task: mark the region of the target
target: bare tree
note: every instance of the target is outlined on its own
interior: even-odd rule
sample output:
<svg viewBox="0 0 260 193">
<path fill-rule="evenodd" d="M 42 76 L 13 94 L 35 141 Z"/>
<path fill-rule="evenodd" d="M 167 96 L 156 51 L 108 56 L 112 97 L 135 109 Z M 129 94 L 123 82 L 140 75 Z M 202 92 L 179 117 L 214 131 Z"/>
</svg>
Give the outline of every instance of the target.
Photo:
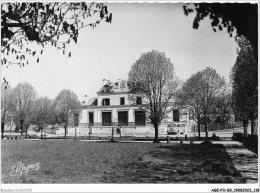
<svg viewBox="0 0 260 193">
<path fill-rule="evenodd" d="M 1 86 L 1 137 L 3 138 L 5 130 L 4 132 L 4 129 L 6 124 L 10 118 L 11 114 L 10 113 L 10 99 L 11 87 L 5 83 L 2 83 Z"/>
<path fill-rule="evenodd" d="M 132 65 L 131 70 L 128 75 L 128 82 L 130 85 L 130 91 L 128 95 L 128 99 L 133 105 L 138 106 L 141 111 L 143 112 L 153 125 L 155 130 L 155 135 L 154 142 L 159 142 L 158 133 L 159 126 L 163 118 L 165 118 L 170 109 L 168 108 L 169 102 L 172 102 L 174 96 L 175 96 L 179 81 L 178 80 L 174 73 L 174 68 L 169 58 L 166 57 L 165 54 L 154 50 L 147 53 L 141 55 L 141 57 Z"/>
<path fill-rule="evenodd" d="M 55 99 L 54 102 L 53 107 L 56 121 L 57 121 L 59 125 L 63 126 L 65 130 L 65 136 L 66 138 L 67 130 L 68 126 L 74 123 L 75 122 L 74 117 L 77 116 L 78 118 L 81 111 L 81 104 L 76 94 L 72 91 L 68 89 L 63 89 Z"/>
<path fill-rule="evenodd" d="M 87 27 L 95 28 L 98 25 L 103 21 L 111 23 L 112 19 L 112 14 L 108 12 L 107 6 L 102 3 L 96 3 L 76 2 L 72 3 L 66 2 L 35 2 L 31 3 L 27 2 L 5 2 L 1 4 L 1 39 L 2 65 L 7 65 L 18 64 L 20 67 L 29 64 L 28 56 L 37 57 L 36 62 L 39 62 L 39 56 L 43 53 L 44 47 L 48 44 L 57 48 L 70 57 L 71 53 L 66 49 L 66 45 L 73 41 L 77 43 L 80 28 L 81 29 Z"/>
<path fill-rule="evenodd" d="M 29 127 L 32 122 L 33 115 L 35 106 L 35 102 L 37 97 L 37 93 L 33 86 L 29 83 L 26 82 L 20 83 L 12 90 L 10 97 L 10 110 L 15 120 L 16 126 L 19 126 L 19 128 L 21 132 L 21 138 L 24 130 L 25 130 L 26 134 L 26 138 L 27 136 L 27 132 Z"/>
</svg>

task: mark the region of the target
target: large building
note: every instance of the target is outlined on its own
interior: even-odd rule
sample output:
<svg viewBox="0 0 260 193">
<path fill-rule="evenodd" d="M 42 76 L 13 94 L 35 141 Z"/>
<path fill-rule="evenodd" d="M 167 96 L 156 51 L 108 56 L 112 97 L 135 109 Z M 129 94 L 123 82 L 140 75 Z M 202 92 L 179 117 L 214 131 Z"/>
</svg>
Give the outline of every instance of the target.
<svg viewBox="0 0 260 193">
<path fill-rule="evenodd" d="M 129 103 L 128 97 L 128 93 L 129 89 L 126 81 L 121 80 L 118 82 L 114 82 L 106 81 L 101 88 L 97 93 L 97 98 L 93 98 L 82 104 L 82 112 L 80 118 L 79 127 L 89 133 L 101 135 L 107 135 L 111 134 L 113 127 L 115 135 L 121 133 L 122 136 L 154 136 L 154 131 L 153 127 L 147 120 L 144 113 L 140 111 L 139 107 L 133 105 Z M 159 136 L 165 134 L 167 130 L 168 125 L 174 122 L 184 122 L 187 124 L 189 120 L 187 115 L 183 115 L 176 109 L 172 106 L 169 106 L 169 112 L 166 118 L 162 122 L 159 128 Z M 142 104 L 142 98 L 136 98 L 136 103 Z"/>
</svg>

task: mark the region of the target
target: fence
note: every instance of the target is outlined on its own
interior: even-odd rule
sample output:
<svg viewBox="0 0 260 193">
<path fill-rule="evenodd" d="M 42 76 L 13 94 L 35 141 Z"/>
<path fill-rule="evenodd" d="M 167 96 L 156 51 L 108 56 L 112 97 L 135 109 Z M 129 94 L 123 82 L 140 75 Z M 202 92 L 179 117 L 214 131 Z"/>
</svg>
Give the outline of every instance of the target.
<svg viewBox="0 0 260 193">
<path fill-rule="evenodd" d="M 208 124 L 208 131 L 214 131 L 221 130 L 232 129 L 239 128 L 243 127 L 243 126 L 242 122 L 235 122 L 231 123 L 227 123 L 223 124 L 219 123 L 214 123 Z M 197 132 L 198 130 L 198 125 L 196 124 L 197 125 L 193 125 L 191 129 L 192 132 Z M 200 126 L 200 130 L 201 132 L 205 132 L 205 125 L 201 124 Z"/>
</svg>

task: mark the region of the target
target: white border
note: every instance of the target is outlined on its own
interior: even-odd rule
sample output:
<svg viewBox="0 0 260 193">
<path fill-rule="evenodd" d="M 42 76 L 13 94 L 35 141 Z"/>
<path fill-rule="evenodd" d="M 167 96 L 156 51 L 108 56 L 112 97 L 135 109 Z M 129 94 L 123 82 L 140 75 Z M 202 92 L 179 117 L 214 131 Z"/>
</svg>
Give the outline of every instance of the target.
<svg viewBox="0 0 260 193">
<path fill-rule="evenodd" d="M 1 184 L 1 192 L 202 192 L 212 192 L 212 189 L 218 188 L 220 192 L 227 192 L 227 189 L 232 189 L 233 191 L 236 189 L 245 189 L 245 193 L 247 188 L 253 190 L 259 188 L 259 184 Z M 170 1 L 157 0 L 141 1 L 132 0 L 124 1 L 121 0 L 105 1 L 102 0 L 97 2 L 112 3 L 199 3 L 203 2 L 212 3 L 255 3 L 260 4 L 258 0 L 249 0 L 251 1 L 241 0 L 216 0 L 194 1 L 190 0 L 174 1 L 176 0 Z M 22 2 L 39 2 L 39 0 L 26 0 Z M 15 2 L 20 0 L 10 0 L 8 1 L 0 1 L 3 2 Z M 47 1 L 50 2 L 64 1 L 66 0 L 57 0 L 55 1 Z M 80 2 L 80 0 L 76 1 L 66 1 L 68 2 Z M 93 2 L 90 0 L 81 0 L 87 2 Z M 259 172 L 259 162 L 258 164 L 258 174 Z M 96 3 L 96 0 L 92 1 Z M 259 9 L 259 4 L 257 8 Z M 237 192 L 242 192 L 241 190 Z M 260 22 L 258 19 L 258 23 Z"/>
<path fill-rule="evenodd" d="M 212 189 L 218 188 L 220 191 L 218 192 L 229 192 L 226 190 L 231 189 L 234 191 L 236 189 L 244 189 L 243 193 L 244 192 L 250 192 L 246 190 L 251 188 L 251 192 L 258 188 L 259 190 L 259 184 L 1 184 L 1 192 L 26 192 L 26 190 L 30 189 L 34 192 L 93 192 L 152 192 L 150 193 L 157 192 L 201 192 L 199 193 L 208 192 L 212 192 Z M 242 192 L 241 190 L 237 192 Z"/>
</svg>

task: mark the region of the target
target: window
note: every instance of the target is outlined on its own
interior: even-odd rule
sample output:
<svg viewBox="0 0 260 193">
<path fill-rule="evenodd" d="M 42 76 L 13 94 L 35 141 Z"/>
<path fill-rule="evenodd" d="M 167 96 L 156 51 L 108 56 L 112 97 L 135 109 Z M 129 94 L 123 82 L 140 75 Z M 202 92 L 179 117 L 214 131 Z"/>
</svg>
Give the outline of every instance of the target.
<svg viewBox="0 0 260 193">
<path fill-rule="evenodd" d="M 94 114 L 95 113 L 91 112 L 89 114 L 89 125 L 93 126 L 94 122 Z"/>
<path fill-rule="evenodd" d="M 120 88 L 122 89 L 126 87 L 125 84 L 126 83 L 122 81 L 121 83 L 120 81 Z"/>
<path fill-rule="evenodd" d="M 108 98 L 106 98 L 102 100 L 102 106 L 109 106 L 110 104 L 110 99 Z"/>
<path fill-rule="evenodd" d="M 112 125 L 111 118 L 111 112 L 102 112 L 102 126 L 111 126 Z"/>
<path fill-rule="evenodd" d="M 116 88 L 114 89 L 118 89 L 119 87 L 119 86 L 118 82 L 116 82 L 114 87 Z"/>
<path fill-rule="evenodd" d="M 173 122 L 179 122 L 180 117 L 179 112 L 179 110 L 178 109 L 174 109 L 173 112 Z"/>
<path fill-rule="evenodd" d="M 135 111 L 135 125 L 142 126 L 146 125 L 145 124 L 145 113 L 141 111 Z"/>
<path fill-rule="evenodd" d="M 136 100 L 136 104 L 140 105 L 141 103 L 142 105 L 142 98 L 141 97 L 137 97 Z"/>
<path fill-rule="evenodd" d="M 126 111 L 122 111 L 118 112 L 118 125 L 121 126 L 127 126 L 128 124 L 128 112 Z"/>
<path fill-rule="evenodd" d="M 123 97 L 121 98 L 120 99 L 120 105 L 125 105 L 125 98 Z"/>
</svg>

